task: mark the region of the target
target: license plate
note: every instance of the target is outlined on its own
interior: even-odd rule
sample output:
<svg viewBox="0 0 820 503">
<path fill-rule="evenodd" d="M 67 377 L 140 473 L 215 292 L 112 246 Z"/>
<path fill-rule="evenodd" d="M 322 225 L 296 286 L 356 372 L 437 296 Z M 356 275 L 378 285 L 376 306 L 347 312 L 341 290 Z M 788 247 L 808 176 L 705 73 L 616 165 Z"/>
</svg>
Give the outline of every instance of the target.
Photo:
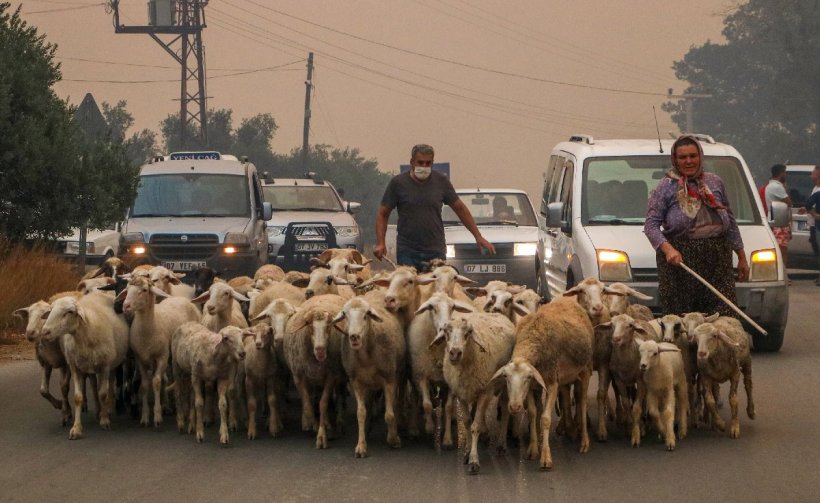
<svg viewBox="0 0 820 503">
<path fill-rule="evenodd" d="M 506 273 L 506 264 L 466 264 L 464 267 L 465 273 L 485 274 L 486 273 Z"/>
<path fill-rule="evenodd" d="M 808 229 L 808 222 L 806 221 L 797 221 L 797 230 L 800 231 L 807 231 Z"/>
<path fill-rule="evenodd" d="M 202 267 L 206 267 L 206 261 L 171 261 L 169 262 L 163 262 L 161 265 L 166 268 L 173 271 L 186 272 L 195 270 Z"/>
<path fill-rule="evenodd" d="M 295 243 L 295 251 L 307 252 L 316 251 L 325 251 L 328 247 L 327 243 L 317 243 L 309 242 L 307 243 Z"/>
</svg>

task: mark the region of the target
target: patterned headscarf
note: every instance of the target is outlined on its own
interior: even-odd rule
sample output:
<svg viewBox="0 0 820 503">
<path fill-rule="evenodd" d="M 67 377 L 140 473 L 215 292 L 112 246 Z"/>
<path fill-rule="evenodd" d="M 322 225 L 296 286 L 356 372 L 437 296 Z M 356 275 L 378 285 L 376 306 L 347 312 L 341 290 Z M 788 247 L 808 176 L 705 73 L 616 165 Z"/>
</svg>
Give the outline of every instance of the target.
<svg viewBox="0 0 820 503">
<path fill-rule="evenodd" d="M 701 203 L 705 203 L 708 206 L 715 209 L 727 209 L 718 202 L 709 188 L 705 183 L 703 179 L 703 150 L 697 138 L 691 135 L 681 135 L 674 143 L 671 150 L 672 169 L 667 172 L 667 176 L 672 179 L 677 181 L 678 186 L 677 195 L 677 200 L 682 211 L 690 218 L 694 219 L 701 207 Z M 700 164 L 696 173 L 690 177 L 685 176 L 680 170 L 677 165 L 676 154 L 677 149 L 682 143 L 686 144 L 694 143 L 698 150 L 700 160 Z M 688 182 L 690 178 L 696 182 L 697 186 L 696 190 L 688 186 Z M 684 143 L 684 140 L 691 140 L 691 143 L 688 141 Z"/>
</svg>

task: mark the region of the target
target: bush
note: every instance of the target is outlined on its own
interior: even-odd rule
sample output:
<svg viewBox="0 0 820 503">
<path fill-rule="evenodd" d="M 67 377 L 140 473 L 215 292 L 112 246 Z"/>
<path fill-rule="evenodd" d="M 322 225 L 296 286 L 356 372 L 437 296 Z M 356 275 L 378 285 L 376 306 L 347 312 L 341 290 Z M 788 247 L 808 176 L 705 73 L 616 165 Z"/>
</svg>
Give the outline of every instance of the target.
<svg viewBox="0 0 820 503">
<path fill-rule="evenodd" d="M 29 245 L 19 244 L 12 245 L 6 240 L 0 237 L 0 334 L 22 325 L 12 314 L 16 309 L 27 306 L 38 300 L 44 300 L 55 293 L 75 289 L 80 279 L 80 275 L 75 266 L 52 252 L 47 246 L 40 244 Z"/>
</svg>

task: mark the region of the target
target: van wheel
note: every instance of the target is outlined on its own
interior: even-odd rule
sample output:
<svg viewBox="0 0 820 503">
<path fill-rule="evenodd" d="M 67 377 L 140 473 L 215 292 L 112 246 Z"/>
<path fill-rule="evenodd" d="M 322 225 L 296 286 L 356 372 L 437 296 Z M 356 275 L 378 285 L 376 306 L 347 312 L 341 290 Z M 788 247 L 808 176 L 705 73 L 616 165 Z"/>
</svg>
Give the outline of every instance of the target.
<svg viewBox="0 0 820 503">
<path fill-rule="evenodd" d="M 549 292 L 546 283 L 543 279 L 540 270 L 536 274 L 536 292 L 542 299 L 551 300 Z"/>
<path fill-rule="evenodd" d="M 781 349 L 784 339 L 785 326 L 768 329 L 768 336 L 753 332 L 752 334 L 754 350 L 760 352 L 776 352 Z"/>
</svg>

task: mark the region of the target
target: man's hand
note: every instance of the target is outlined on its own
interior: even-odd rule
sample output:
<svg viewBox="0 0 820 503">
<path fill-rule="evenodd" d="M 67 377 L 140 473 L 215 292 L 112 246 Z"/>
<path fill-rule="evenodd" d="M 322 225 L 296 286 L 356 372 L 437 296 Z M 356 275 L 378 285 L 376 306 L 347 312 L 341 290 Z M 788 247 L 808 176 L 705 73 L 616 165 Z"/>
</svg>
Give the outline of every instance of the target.
<svg viewBox="0 0 820 503">
<path fill-rule="evenodd" d="M 492 255 L 496 254 L 496 251 L 494 245 L 488 241 L 482 236 L 479 236 L 476 240 L 478 246 L 480 250 L 486 249 Z"/>
<path fill-rule="evenodd" d="M 386 246 L 383 244 L 379 244 L 374 247 L 373 252 L 374 256 L 381 261 L 385 255 L 386 253 Z"/>
</svg>

